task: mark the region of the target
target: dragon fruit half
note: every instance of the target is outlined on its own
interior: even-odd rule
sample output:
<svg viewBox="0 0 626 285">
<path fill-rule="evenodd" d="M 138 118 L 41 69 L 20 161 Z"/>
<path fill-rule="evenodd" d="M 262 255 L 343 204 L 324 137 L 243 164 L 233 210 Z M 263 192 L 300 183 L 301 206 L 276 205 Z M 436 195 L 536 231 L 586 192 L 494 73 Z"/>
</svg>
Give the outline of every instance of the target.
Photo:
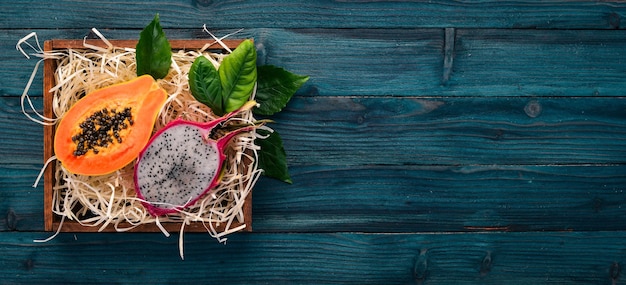
<svg viewBox="0 0 626 285">
<path fill-rule="evenodd" d="M 255 105 L 253 100 L 241 108 L 211 122 L 201 123 L 178 119 L 171 122 L 153 136 L 144 149 L 140 153 L 135 166 L 134 179 L 137 196 L 141 199 L 143 204 L 152 215 L 159 216 L 177 212 L 184 208 L 191 206 L 219 183 L 220 174 L 225 157 L 224 150 L 228 142 L 236 135 L 242 132 L 252 130 L 252 127 L 244 127 L 231 132 L 216 140 L 212 139 L 211 135 L 218 126 L 234 115 Z"/>
</svg>

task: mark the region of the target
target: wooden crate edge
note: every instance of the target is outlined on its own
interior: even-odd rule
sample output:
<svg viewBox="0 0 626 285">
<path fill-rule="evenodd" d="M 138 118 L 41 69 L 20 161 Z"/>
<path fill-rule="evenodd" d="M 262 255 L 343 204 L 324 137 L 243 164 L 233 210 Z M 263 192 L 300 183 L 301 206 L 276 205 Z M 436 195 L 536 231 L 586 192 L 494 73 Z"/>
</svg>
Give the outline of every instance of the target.
<svg viewBox="0 0 626 285">
<path fill-rule="evenodd" d="M 52 206 L 53 186 L 50 182 L 54 180 L 55 165 L 51 164 L 44 170 L 44 231 L 77 232 L 99 232 L 99 227 L 84 226 L 75 221 L 64 221 L 62 225 L 60 221 L 61 217 L 53 213 Z M 45 59 L 44 64 L 44 74 L 43 78 L 44 92 L 44 116 L 51 118 L 55 117 L 52 107 L 52 101 L 53 93 L 48 91 L 55 86 L 54 74 L 57 67 L 56 61 L 52 59 Z M 48 52 L 53 50 L 73 48 L 78 49 L 85 48 L 84 43 L 100 47 L 108 47 L 102 40 L 95 40 L 51 39 L 44 42 L 44 51 Z M 170 44 L 174 50 L 192 49 L 223 49 L 220 43 L 210 42 L 205 39 L 190 39 L 188 40 L 171 40 Z M 244 208 L 244 223 L 238 222 L 231 224 L 231 229 L 245 224 L 244 232 L 252 232 L 252 192 L 245 197 Z M 54 126 L 44 126 L 44 162 L 54 155 L 53 146 Z M 143 224 L 134 228 L 128 232 L 158 232 L 162 231 L 154 224 Z M 114 47 L 134 47 L 138 40 L 108 40 Z M 200 222 L 194 222 L 184 228 L 189 232 L 202 232 L 207 231 L 204 225 Z M 245 39 L 229 39 L 221 41 L 230 49 L 236 48 Z M 167 222 L 162 224 L 167 231 L 179 231 L 181 223 Z M 118 232 L 112 224 L 104 228 L 101 232 Z M 220 225 L 215 227 L 218 232 L 225 230 L 225 225 Z M 131 227 L 127 224 L 123 224 L 120 228 Z"/>
</svg>

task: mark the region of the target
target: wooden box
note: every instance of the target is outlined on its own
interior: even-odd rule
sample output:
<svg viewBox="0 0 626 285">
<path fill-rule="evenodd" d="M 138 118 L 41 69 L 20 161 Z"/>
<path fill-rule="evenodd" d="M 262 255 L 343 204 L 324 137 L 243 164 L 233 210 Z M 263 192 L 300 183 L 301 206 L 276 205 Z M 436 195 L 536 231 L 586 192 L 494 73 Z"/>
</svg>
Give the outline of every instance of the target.
<svg viewBox="0 0 626 285">
<path fill-rule="evenodd" d="M 55 164 L 51 163 L 45 170 L 44 175 L 44 230 L 49 231 L 55 231 L 60 227 L 61 217 L 52 211 Z M 52 106 L 53 94 L 48 91 L 56 85 L 54 73 L 57 67 L 57 61 L 53 59 L 46 59 L 44 63 L 44 115 L 49 118 L 54 118 Z M 85 49 L 84 43 L 94 46 L 107 47 L 101 40 L 49 40 L 44 43 L 44 51 L 48 52 L 54 50 L 71 49 Z M 182 50 L 197 50 L 203 48 L 209 42 L 205 40 L 170 40 L 173 51 Z M 252 209 L 252 192 L 246 196 L 243 210 L 245 223 L 231 223 L 230 229 L 244 225 L 246 227 L 241 231 L 251 231 Z M 46 161 L 54 155 L 53 142 L 55 126 L 44 126 L 44 157 Z M 95 232 L 101 230 L 96 226 L 84 226 L 75 221 L 66 220 L 62 223 L 61 232 Z M 129 231 L 136 232 L 158 232 L 162 231 L 153 223 L 138 226 Z M 137 40 L 108 40 L 114 47 L 135 47 Z M 186 232 L 206 232 L 205 226 L 200 222 L 193 222 L 185 227 Z M 180 230 L 182 224 L 173 222 L 160 222 L 168 232 Z M 230 49 L 236 48 L 243 40 L 234 39 L 221 41 Z M 221 45 L 215 43 L 208 47 L 209 50 L 224 50 Z M 110 225 L 101 231 L 112 232 L 117 230 Z M 224 231 L 224 225 L 216 225 L 215 229 L 219 232 Z"/>
</svg>

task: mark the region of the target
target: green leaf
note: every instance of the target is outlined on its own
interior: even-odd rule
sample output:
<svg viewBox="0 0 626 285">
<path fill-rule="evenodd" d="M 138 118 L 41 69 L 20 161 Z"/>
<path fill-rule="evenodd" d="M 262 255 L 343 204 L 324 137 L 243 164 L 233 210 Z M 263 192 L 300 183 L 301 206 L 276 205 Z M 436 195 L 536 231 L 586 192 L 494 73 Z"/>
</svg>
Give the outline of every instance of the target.
<svg viewBox="0 0 626 285">
<path fill-rule="evenodd" d="M 221 84 L 218 72 L 212 63 L 205 56 L 198 56 L 195 60 L 190 68 L 188 76 L 188 80 L 191 92 L 195 99 L 211 108 L 211 109 L 216 115 L 221 116 L 224 114 L 221 90 Z"/>
<path fill-rule="evenodd" d="M 236 110 L 248 101 L 254 90 L 257 79 L 257 71 L 256 62 L 257 56 L 255 47 L 251 40 L 245 40 L 229 55 L 224 58 L 218 70 L 222 88 L 223 108 L 226 113 Z"/>
<path fill-rule="evenodd" d="M 280 135 L 275 131 L 270 133 L 269 131 L 261 129 L 257 129 L 258 133 L 264 136 L 270 135 L 266 138 L 257 140 L 257 144 L 261 147 L 261 151 L 259 153 L 259 168 L 264 170 L 264 175 L 270 177 L 271 177 L 290 184 L 292 183 L 288 170 L 286 158 L 286 155 Z"/>
<path fill-rule="evenodd" d="M 260 115 L 271 115 L 280 111 L 284 108 L 294 94 L 309 78 L 308 76 L 303 76 L 292 73 L 282 68 L 270 65 L 258 66 L 258 84 L 255 99 L 261 105 L 253 111 Z"/>
<path fill-rule="evenodd" d="M 146 74 L 150 75 L 156 79 L 162 79 L 168 74 L 171 63 L 171 58 L 172 54 L 171 50 L 171 46 L 164 33 L 159 22 L 159 17 L 157 13 L 151 23 L 144 28 L 140 34 L 139 40 L 136 46 L 136 53 L 137 75 L 140 76 Z"/>
</svg>

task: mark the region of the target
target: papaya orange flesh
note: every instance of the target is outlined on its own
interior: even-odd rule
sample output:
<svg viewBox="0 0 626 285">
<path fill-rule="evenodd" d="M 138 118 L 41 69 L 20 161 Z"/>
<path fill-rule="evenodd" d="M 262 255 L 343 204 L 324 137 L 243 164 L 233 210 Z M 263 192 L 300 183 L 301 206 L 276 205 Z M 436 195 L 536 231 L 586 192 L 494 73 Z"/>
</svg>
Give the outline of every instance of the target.
<svg viewBox="0 0 626 285">
<path fill-rule="evenodd" d="M 132 80 L 93 91 L 75 103 L 62 118 L 55 131 L 54 144 L 55 156 L 70 173 L 85 175 L 104 175 L 117 170 L 132 162 L 147 143 L 150 138 L 156 118 L 167 99 L 167 94 L 150 75 L 144 75 Z"/>
</svg>

